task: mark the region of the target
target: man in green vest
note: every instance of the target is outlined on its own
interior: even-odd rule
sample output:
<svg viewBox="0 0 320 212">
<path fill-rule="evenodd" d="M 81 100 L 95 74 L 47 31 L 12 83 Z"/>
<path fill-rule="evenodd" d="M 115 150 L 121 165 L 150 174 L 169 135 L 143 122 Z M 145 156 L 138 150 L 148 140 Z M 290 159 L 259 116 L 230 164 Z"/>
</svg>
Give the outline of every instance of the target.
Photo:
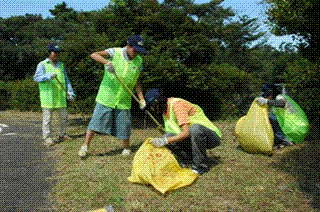
<svg viewBox="0 0 320 212">
<path fill-rule="evenodd" d="M 218 129 L 205 115 L 202 109 L 197 105 L 191 103 L 183 99 L 171 97 L 172 98 L 167 98 L 161 89 L 150 89 L 145 95 L 147 105 L 145 109 L 150 109 L 157 113 L 162 113 L 164 121 L 166 134 L 165 134 L 160 138 L 153 138 L 150 142 L 156 147 L 160 147 L 165 146 L 174 153 L 181 166 L 186 166 L 186 164 L 191 163 L 193 171 L 197 173 L 202 174 L 209 170 L 209 159 L 206 154 L 206 150 L 219 146 L 222 135 Z"/>
<path fill-rule="evenodd" d="M 142 58 L 139 54 L 146 54 L 147 52 L 144 47 L 143 39 L 139 35 L 135 35 L 128 38 L 127 45 L 123 48 L 110 48 L 103 51 L 94 52 L 91 56 L 94 60 L 104 65 L 105 71 L 96 99 L 96 104 L 93 115 L 87 129 L 84 146 L 83 145 L 78 153 L 79 156 L 83 157 L 87 155 L 89 144 L 96 132 L 112 135 L 123 141 L 124 147 L 121 155 L 129 155 L 131 151 L 129 147 L 129 140 L 131 132 L 131 116 L 130 112 L 131 106 L 131 95 L 120 82 L 115 75 L 122 79 L 123 83 L 131 90 L 135 89 L 140 100 L 140 108 L 143 109 L 146 105 L 142 91 L 141 85 L 139 80 L 142 70 Z"/>
<path fill-rule="evenodd" d="M 62 50 L 58 44 L 52 43 L 47 46 L 47 49 L 49 56 L 47 59 L 43 61 L 38 64 L 36 72 L 34 76 L 34 81 L 39 82 L 40 97 L 43 119 L 42 127 L 43 137 L 44 142 L 48 146 L 54 145 L 53 139 L 50 137 L 51 131 L 51 123 L 52 111 L 55 110 L 58 112 L 59 116 L 60 126 L 60 130 L 59 141 L 62 141 L 64 139 L 70 139 L 70 137 L 65 133 L 66 129 L 67 117 L 67 98 L 70 100 L 75 100 L 75 95 L 68 77 L 63 63 L 58 61 L 58 59 Z M 66 91 L 67 91 L 68 95 L 67 97 Z"/>
</svg>

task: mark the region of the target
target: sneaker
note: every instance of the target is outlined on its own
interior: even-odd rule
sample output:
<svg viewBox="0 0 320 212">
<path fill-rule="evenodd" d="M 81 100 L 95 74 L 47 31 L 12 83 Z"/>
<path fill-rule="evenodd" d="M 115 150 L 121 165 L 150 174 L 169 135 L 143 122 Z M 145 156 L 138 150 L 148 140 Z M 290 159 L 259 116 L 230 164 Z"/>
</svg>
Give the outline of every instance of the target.
<svg viewBox="0 0 320 212">
<path fill-rule="evenodd" d="M 87 146 L 85 145 L 83 145 L 78 153 L 78 154 L 80 157 L 84 157 L 87 155 L 88 149 L 87 151 Z"/>
<path fill-rule="evenodd" d="M 124 156 L 126 156 L 130 155 L 131 151 L 130 149 L 124 149 L 121 154 Z"/>
<path fill-rule="evenodd" d="M 45 139 L 45 144 L 48 148 L 49 147 L 54 145 L 53 139 L 52 138 L 49 138 Z"/>
<path fill-rule="evenodd" d="M 199 164 L 201 165 L 192 165 L 192 170 L 193 172 L 201 175 L 209 171 L 209 167 L 208 166 L 204 164 Z"/>
<path fill-rule="evenodd" d="M 192 170 L 195 174 L 199 174 L 199 172 L 197 170 L 193 169 Z"/>
</svg>

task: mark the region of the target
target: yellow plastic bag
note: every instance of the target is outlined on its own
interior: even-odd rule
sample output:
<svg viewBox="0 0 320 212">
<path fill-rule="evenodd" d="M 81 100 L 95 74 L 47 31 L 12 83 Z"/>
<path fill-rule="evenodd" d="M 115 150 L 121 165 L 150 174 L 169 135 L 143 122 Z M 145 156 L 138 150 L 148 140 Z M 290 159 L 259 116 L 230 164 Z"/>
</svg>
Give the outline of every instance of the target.
<svg viewBox="0 0 320 212">
<path fill-rule="evenodd" d="M 191 169 L 181 168 L 179 164 L 172 153 L 166 147 L 157 148 L 148 142 L 152 139 L 150 138 L 145 141 L 145 142 L 139 149 L 134 157 L 133 162 L 133 167 L 131 175 L 128 179 L 130 182 L 137 183 L 146 184 L 150 184 L 159 191 L 164 194 L 165 192 L 189 185 L 193 183 L 198 176 L 198 174 L 194 173 Z"/>
<path fill-rule="evenodd" d="M 269 121 L 268 115 L 267 106 L 260 106 L 255 100 L 251 106 L 246 116 L 241 117 L 236 124 L 235 128 L 235 132 L 236 138 L 240 145 L 246 152 L 251 153 L 256 153 L 273 154 L 272 150 L 274 143 L 274 136 L 272 127 Z"/>
</svg>

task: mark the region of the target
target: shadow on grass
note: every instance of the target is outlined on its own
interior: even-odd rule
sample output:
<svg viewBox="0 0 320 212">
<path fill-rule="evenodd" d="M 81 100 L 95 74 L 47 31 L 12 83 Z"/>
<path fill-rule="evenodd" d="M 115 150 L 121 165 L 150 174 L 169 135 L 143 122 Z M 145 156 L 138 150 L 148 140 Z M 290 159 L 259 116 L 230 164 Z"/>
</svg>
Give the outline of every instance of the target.
<svg viewBox="0 0 320 212">
<path fill-rule="evenodd" d="M 320 209 L 320 154 L 320 149 L 319 142 L 320 134 L 318 130 L 314 129 L 312 131 L 306 139 L 306 143 L 298 145 L 297 149 L 291 151 L 282 156 L 280 160 L 276 163 L 272 165 L 278 169 L 289 173 L 294 176 L 298 184 L 298 189 L 303 192 L 307 194 L 312 200 L 311 205 L 316 209 Z"/>
<path fill-rule="evenodd" d="M 116 149 L 109 151 L 105 153 L 100 153 L 95 156 L 98 156 L 102 157 L 105 156 L 112 156 L 117 155 L 122 153 L 123 149 L 124 148 L 120 148 Z M 142 143 L 135 145 L 131 145 L 130 148 L 132 152 L 133 153 L 137 152 L 140 147 L 143 144 Z"/>
<path fill-rule="evenodd" d="M 69 119 L 68 122 L 69 122 L 69 126 L 84 126 L 86 127 L 89 123 L 91 118 L 85 118 L 87 119 L 79 118 L 72 118 L 74 119 Z"/>
</svg>

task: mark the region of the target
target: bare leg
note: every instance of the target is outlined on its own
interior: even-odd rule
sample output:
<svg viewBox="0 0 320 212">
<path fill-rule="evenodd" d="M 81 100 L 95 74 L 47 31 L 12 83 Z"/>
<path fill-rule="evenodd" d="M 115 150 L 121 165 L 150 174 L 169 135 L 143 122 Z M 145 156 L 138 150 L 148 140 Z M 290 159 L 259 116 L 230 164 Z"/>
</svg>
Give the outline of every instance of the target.
<svg viewBox="0 0 320 212">
<path fill-rule="evenodd" d="M 84 145 L 88 147 L 89 147 L 89 145 L 93 137 L 94 137 L 95 133 L 93 130 L 87 129 L 86 134 L 85 140 L 85 144 Z"/>
<path fill-rule="evenodd" d="M 130 147 L 129 143 L 130 144 L 129 139 L 128 138 L 127 140 L 123 140 L 123 145 L 125 149 L 129 149 Z"/>
</svg>

